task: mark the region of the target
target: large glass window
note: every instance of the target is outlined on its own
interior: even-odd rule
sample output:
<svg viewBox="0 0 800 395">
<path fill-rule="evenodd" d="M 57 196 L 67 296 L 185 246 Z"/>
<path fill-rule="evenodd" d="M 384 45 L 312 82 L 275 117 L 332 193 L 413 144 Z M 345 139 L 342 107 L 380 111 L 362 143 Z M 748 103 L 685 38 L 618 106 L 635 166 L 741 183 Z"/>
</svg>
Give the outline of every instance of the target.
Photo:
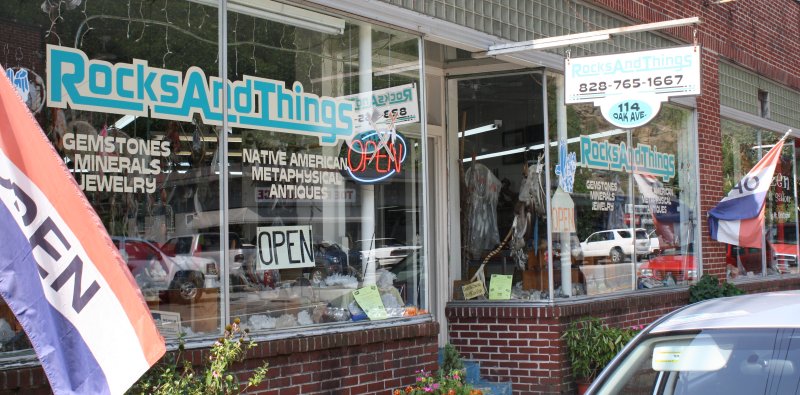
<svg viewBox="0 0 800 395">
<path fill-rule="evenodd" d="M 177 103 L 182 74 L 193 67 L 199 68 L 202 79 L 218 75 L 217 10 L 211 7 L 180 1 L 166 3 L 102 1 L 46 1 L 26 3 L 3 2 L 0 6 L 0 43 L 7 56 L 0 58 L 6 75 L 13 76 L 16 86 L 24 88 L 28 81 L 27 99 L 30 108 L 108 231 L 165 336 L 172 337 L 182 331 L 189 334 L 218 333 L 221 323 L 220 293 L 211 277 L 220 270 L 219 247 L 200 238 L 165 245 L 180 233 L 184 220 L 179 213 L 196 211 L 198 206 L 219 208 L 219 193 L 204 181 L 202 191 L 180 183 L 180 179 L 190 176 L 200 179 L 209 173 L 214 151 L 205 143 L 213 128 L 185 120 L 169 120 L 162 116 L 149 116 L 144 103 Z M 28 345 L 20 331 L 11 338 L 1 340 L 5 351 Z M 212 88 L 202 93 L 219 96 Z M 2 319 L 14 321 L 11 314 L 4 314 Z"/>
<path fill-rule="evenodd" d="M 797 216 L 795 170 L 795 148 L 791 137 L 783 147 L 766 200 L 764 239 L 762 243 L 766 248 L 741 247 L 726 244 L 726 259 L 728 278 L 745 277 L 761 275 L 777 275 L 798 272 L 797 263 L 798 250 L 797 241 Z M 723 118 L 722 123 L 723 145 L 723 191 L 726 195 L 779 140 L 782 134 L 760 129 Z"/>
<path fill-rule="evenodd" d="M 246 83 L 234 88 L 232 113 L 240 117 L 228 135 L 230 162 L 230 229 L 255 255 L 246 255 L 242 265 L 231 272 L 231 315 L 241 317 L 252 329 L 267 329 L 376 318 L 364 309 L 367 303 L 382 303 L 385 316 L 402 317 L 416 314 L 424 297 L 421 206 L 422 180 L 422 145 L 417 102 L 419 78 L 419 37 L 365 24 L 341 21 L 342 32 L 332 34 L 313 29 L 302 29 L 271 20 L 268 15 L 233 12 L 228 13 L 228 78 L 232 81 L 251 81 L 258 96 L 273 112 L 256 120 L 242 118 L 242 110 L 249 105 L 235 91 L 252 89 Z M 376 285 L 372 299 L 359 301 L 356 292 L 365 293 L 370 285 Z M 345 104 L 356 107 L 351 115 L 344 115 Z M 336 23 L 325 15 L 315 14 L 323 22 Z M 346 139 L 334 135 L 347 127 Z"/>
<path fill-rule="evenodd" d="M 646 125 L 633 129 L 619 129 L 606 122 L 599 110 L 590 104 L 563 106 L 563 76 L 548 75 L 549 114 L 551 147 L 550 158 L 552 210 L 554 214 L 551 218 L 552 256 L 556 297 L 605 294 L 610 292 L 671 286 L 688 283 L 698 278 L 700 266 L 694 255 L 694 246 L 697 240 L 695 163 L 694 138 L 690 128 L 692 111 L 665 103 L 656 118 Z"/>
<path fill-rule="evenodd" d="M 41 125 L 105 225 L 165 336 L 215 334 L 223 323 L 237 316 L 251 329 L 266 330 L 411 316 L 424 312 L 425 288 L 422 216 L 422 133 L 419 114 L 419 37 L 293 6 L 228 4 L 227 42 L 220 44 L 216 1 L 92 1 L 3 2 L 0 6 L 0 60 L 4 73 L 17 82 Z M 6 305 L 0 306 L 0 351 L 30 347 Z M 227 47 L 228 130 L 222 127 L 223 90 L 218 46 Z"/>
<path fill-rule="evenodd" d="M 697 238 L 697 196 L 694 139 L 691 129 L 692 111 L 665 103 L 657 117 L 645 126 L 626 130 L 611 126 L 593 105 L 564 105 L 563 76 L 536 72 L 520 73 L 460 78 L 451 82 L 449 88 L 457 90 L 458 111 L 451 116 L 459 121 L 457 152 L 461 164 L 461 281 L 456 283 L 456 298 L 536 300 L 552 297 L 558 298 L 673 286 L 695 281 L 701 268 L 693 253 Z M 549 163 L 545 154 L 545 133 L 549 132 Z M 550 190 L 546 187 L 549 172 Z"/>
<path fill-rule="evenodd" d="M 545 262 L 547 250 L 544 140 L 545 136 L 543 71 L 525 71 L 510 74 L 466 77 L 453 80 L 448 85 L 457 92 L 457 108 L 450 118 L 458 121 L 458 142 L 457 149 L 459 161 L 461 228 L 461 282 L 456 283 L 457 295 L 470 299 L 483 299 L 482 286 L 490 299 L 509 299 L 538 300 L 549 297 L 549 278 Z"/>
</svg>

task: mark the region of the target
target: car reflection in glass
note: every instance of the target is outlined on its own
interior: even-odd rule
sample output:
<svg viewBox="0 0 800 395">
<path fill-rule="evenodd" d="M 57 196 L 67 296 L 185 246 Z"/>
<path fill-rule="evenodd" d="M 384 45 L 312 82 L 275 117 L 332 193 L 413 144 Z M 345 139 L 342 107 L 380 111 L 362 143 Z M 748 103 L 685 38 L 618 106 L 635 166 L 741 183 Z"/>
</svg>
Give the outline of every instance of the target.
<svg viewBox="0 0 800 395">
<path fill-rule="evenodd" d="M 660 319 L 645 329 L 624 348 L 594 381 L 586 394 L 666 394 L 673 395 L 698 394 L 800 394 L 800 313 L 800 291 L 789 291 L 748 295 L 713 299 L 687 306 Z"/>
<path fill-rule="evenodd" d="M 349 252 L 349 257 L 351 266 L 362 271 L 366 269 L 366 263 L 373 259 L 376 264 L 376 269 L 389 266 L 396 265 L 421 248 L 418 246 L 409 246 L 404 244 L 393 238 L 376 238 L 366 242 L 358 241 L 355 242 Z M 366 244 L 368 249 L 360 249 Z"/>
<path fill-rule="evenodd" d="M 313 284 L 318 284 L 326 277 L 335 274 L 351 274 L 348 265 L 348 256 L 338 244 L 326 241 L 321 242 L 313 245 L 315 266 L 306 270 L 311 273 L 309 278 Z"/>
<path fill-rule="evenodd" d="M 158 247 L 149 241 L 144 239 L 121 237 L 112 237 L 113 243 L 119 250 L 137 284 L 145 295 L 158 293 L 165 290 L 174 290 L 178 296 L 178 302 L 186 303 L 195 301 L 201 297 L 205 276 L 207 270 L 214 268 L 214 261 L 206 258 L 191 256 L 168 256 Z"/>
</svg>

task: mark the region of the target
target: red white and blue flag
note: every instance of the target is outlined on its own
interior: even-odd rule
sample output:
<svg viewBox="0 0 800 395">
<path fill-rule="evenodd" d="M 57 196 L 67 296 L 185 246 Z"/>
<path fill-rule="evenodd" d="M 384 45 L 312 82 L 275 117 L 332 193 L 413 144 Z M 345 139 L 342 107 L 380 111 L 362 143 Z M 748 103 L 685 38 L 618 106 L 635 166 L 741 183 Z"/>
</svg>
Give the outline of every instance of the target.
<svg viewBox="0 0 800 395">
<path fill-rule="evenodd" d="M 165 353 L 165 344 L 155 325 L 141 293 L 100 220 L 72 176 L 7 78 L 0 76 L 0 241 L 0 294 L 16 316 L 31 342 L 55 394 L 122 394 Z"/>
<path fill-rule="evenodd" d="M 790 130 L 770 150 L 731 190 L 716 206 L 709 211 L 709 227 L 711 238 L 721 242 L 744 247 L 762 248 L 765 200 L 772 182 L 773 175 L 781 154 L 785 139 L 789 134 Z"/>
</svg>

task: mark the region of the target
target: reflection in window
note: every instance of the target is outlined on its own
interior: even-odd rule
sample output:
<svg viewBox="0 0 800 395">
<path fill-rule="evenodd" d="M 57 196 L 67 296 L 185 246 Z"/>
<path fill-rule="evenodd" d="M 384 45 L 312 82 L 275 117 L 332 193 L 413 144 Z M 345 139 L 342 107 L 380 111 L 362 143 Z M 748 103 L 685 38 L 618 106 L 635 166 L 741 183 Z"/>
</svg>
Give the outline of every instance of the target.
<svg viewBox="0 0 800 395">
<path fill-rule="evenodd" d="M 16 57 L 15 73 L 24 68 L 42 96 L 44 87 L 34 76 L 47 76 L 45 43 L 68 59 L 88 59 L 94 70 L 106 70 L 101 62 L 117 66 L 117 78 L 94 78 L 87 82 L 99 94 L 110 88 L 118 100 L 96 106 L 71 100 L 69 108 L 46 107 L 32 101 L 31 109 L 98 214 L 146 300 L 163 336 L 219 334 L 221 322 L 237 316 L 251 329 L 271 329 L 416 315 L 426 298 L 422 239 L 422 131 L 419 122 L 419 37 L 286 5 L 281 10 L 308 14 L 337 27 L 293 25 L 269 19 L 269 12 L 246 12 L 240 6 L 228 16 L 229 104 L 231 130 L 224 131 L 214 113 L 220 106 L 217 8 L 187 1 L 153 3 L 93 0 L 73 9 L 57 2 L 33 3 L 0 2 L 0 18 L 10 33 L 0 39 Z M 0 346 L 4 351 L 28 346 L 7 306 L 0 304 Z M 137 100 L 159 102 L 146 115 L 129 113 L 134 106 L 119 105 Z M 265 113 L 293 120 L 293 128 L 283 123 L 257 124 Z M 369 112 L 349 111 L 360 101 L 362 107 L 392 101 Z M 220 168 L 228 169 L 228 189 L 220 193 Z M 224 287 L 230 291 L 230 306 L 220 306 Z M 179 104 L 193 101 L 197 105 L 186 115 Z M 220 223 L 220 210 L 227 210 L 229 230 Z M 376 285 L 375 292 L 353 293 L 367 285 Z M 228 148 L 229 163 L 223 163 L 221 148 Z M 383 311 L 374 317 L 365 305 Z M 228 147 L 220 147 L 221 136 L 227 136 Z M 130 76 L 140 68 L 148 74 Z M 220 207 L 224 196 L 229 207 Z"/>
<path fill-rule="evenodd" d="M 763 244 L 767 249 L 743 247 L 726 245 L 726 263 L 729 278 L 745 277 L 762 275 L 775 275 L 798 272 L 797 261 L 798 252 L 797 239 L 797 212 L 795 182 L 795 145 L 787 143 L 783 147 L 766 200 L 765 213 L 765 236 Z M 779 133 L 767 131 L 732 121 L 722 119 L 723 177 L 723 193 L 727 194 L 758 161 L 781 137 Z"/>
<path fill-rule="evenodd" d="M 694 259 L 692 246 L 697 237 L 695 169 L 693 135 L 689 129 L 691 111 L 665 104 L 656 118 L 647 125 L 628 130 L 618 129 L 607 123 L 598 109 L 591 105 L 568 105 L 560 117 L 557 109 L 563 105 L 563 76 L 553 76 L 547 80 L 551 109 L 551 171 L 552 185 L 551 196 L 559 196 L 560 175 L 555 170 L 573 153 L 578 161 L 569 196 L 574 206 L 575 234 L 554 231 L 552 256 L 556 269 L 561 268 L 561 275 L 555 277 L 557 296 L 595 295 L 621 291 L 674 286 L 696 280 L 699 269 Z M 582 260 L 565 260 L 565 239 L 578 238 Z"/>
<path fill-rule="evenodd" d="M 458 95 L 457 114 L 452 114 L 453 119 L 458 119 L 458 145 L 452 148 L 458 152 L 459 163 L 461 227 L 461 279 L 463 284 L 471 283 L 475 292 L 465 291 L 463 297 L 469 299 L 513 299 L 536 300 L 549 297 L 547 258 L 544 157 L 543 76 L 541 72 L 524 72 L 505 75 L 463 78 L 451 83 Z"/>
</svg>

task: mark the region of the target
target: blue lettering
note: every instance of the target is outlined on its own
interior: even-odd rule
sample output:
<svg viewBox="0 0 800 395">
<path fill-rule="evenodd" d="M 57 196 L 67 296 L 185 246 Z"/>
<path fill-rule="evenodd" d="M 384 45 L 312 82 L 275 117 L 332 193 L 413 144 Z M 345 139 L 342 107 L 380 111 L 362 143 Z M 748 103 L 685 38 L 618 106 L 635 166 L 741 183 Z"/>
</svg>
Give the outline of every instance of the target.
<svg viewBox="0 0 800 395">
<path fill-rule="evenodd" d="M 247 114 L 253 112 L 253 104 L 252 81 L 248 79 L 245 81 L 244 85 L 239 85 L 233 88 L 233 95 L 234 109 L 239 113 Z"/>
<path fill-rule="evenodd" d="M 277 98 L 278 118 L 287 118 L 284 114 L 284 108 L 283 104 L 286 103 L 286 107 L 289 119 L 294 119 L 294 112 L 292 99 L 292 95 L 289 93 L 284 93 L 285 89 L 282 85 L 277 91 Z"/>
<path fill-rule="evenodd" d="M 146 100 L 155 101 L 157 100 L 156 95 L 153 89 L 153 84 L 157 75 L 156 72 L 150 71 L 149 72 L 149 68 L 145 69 L 142 65 L 137 65 L 137 69 L 140 71 L 137 76 L 137 81 L 139 90 L 138 93 L 138 98 L 143 100 L 143 96 L 146 92 L 147 96 Z"/>
<path fill-rule="evenodd" d="M 85 80 L 85 57 L 80 54 L 58 50 L 53 47 L 48 46 L 49 61 L 50 69 L 49 77 L 51 81 L 49 88 L 50 92 L 50 100 L 59 104 L 63 102 L 62 95 L 62 88 L 66 91 L 67 103 L 82 96 L 79 92 L 77 86 Z M 63 65 L 71 65 L 73 69 L 73 73 L 66 73 Z"/>
<path fill-rule="evenodd" d="M 166 74 L 162 76 L 160 85 L 161 89 L 165 94 L 161 95 L 160 101 L 167 104 L 179 104 L 180 93 L 179 88 L 180 82 L 180 78 L 176 75 Z"/>
<path fill-rule="evenodd" d="M 133 99 L 134 97 L 134 91 L 126 88 L 125 81 L 126 77 L 134 77 L 134 69 L 127 66 L 119 66 L 117 70 L 116 79 L 116 85 L 117 95 L 122 98 Z"/>
<path fill-rule="evenodd" d="M 101 61 L 89 61 L 81 50 L 48 46 L 49 102 L 56 107 L 127 114 L 147 114 L 149 108 L 152 117 L 182 121 L 190 121 L 193 114 L 199 112 L 208 124 L 221 125 L 221 93 L 223 84 L 227 83 L 229 118 L 232 126 L 274 130 L 317 136 L 323 144 L 335 144 L 338 139 L 351 137 L 354 128 L 353 103 L 305 93 L 301 82 L 295 82 L 290 90 L 282 82 L 247 76 L 238 82 L 222 81 L 215 77 L 207 78 L 202 70 L 191 66 L 183 76 L 177 72 L 148 66 L 146 61 L 134 59 L 132 63 L 119 63 L 115 65 Z M 388 93 L 379 99 L 391 103 L 413 98 L 413 89 L 407 89 L 401 92 Z"/>
</svg>

